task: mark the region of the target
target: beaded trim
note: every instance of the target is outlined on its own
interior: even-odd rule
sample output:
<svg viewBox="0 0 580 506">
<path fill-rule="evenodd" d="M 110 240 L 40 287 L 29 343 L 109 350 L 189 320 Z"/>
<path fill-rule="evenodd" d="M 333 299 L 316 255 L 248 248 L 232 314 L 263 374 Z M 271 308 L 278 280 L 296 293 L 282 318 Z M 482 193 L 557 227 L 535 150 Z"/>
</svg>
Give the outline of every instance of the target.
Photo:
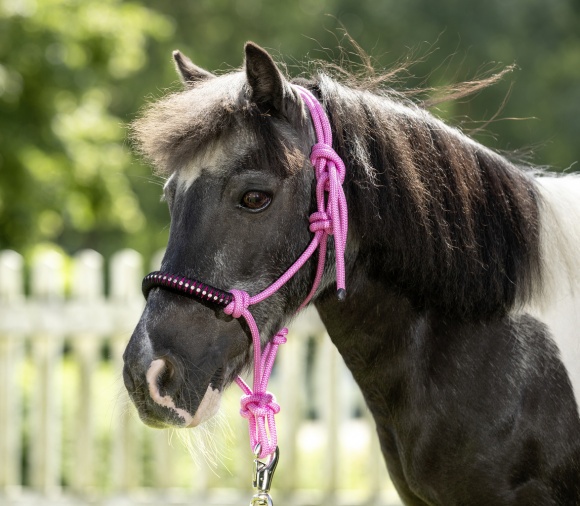
<svg viewBox="0 0 580 506">
<path fill-rule="evenodd" d="M 165 272 L 155 271 L 149 274 L 143 279 L 142 286 L 142 292 L 146 299 L 151 289 L 158 287 L 162 287 L 182 295 L 214 303 L 226 307 L 233 299 L 232 294 L 195 280 Z"/>
</svg>

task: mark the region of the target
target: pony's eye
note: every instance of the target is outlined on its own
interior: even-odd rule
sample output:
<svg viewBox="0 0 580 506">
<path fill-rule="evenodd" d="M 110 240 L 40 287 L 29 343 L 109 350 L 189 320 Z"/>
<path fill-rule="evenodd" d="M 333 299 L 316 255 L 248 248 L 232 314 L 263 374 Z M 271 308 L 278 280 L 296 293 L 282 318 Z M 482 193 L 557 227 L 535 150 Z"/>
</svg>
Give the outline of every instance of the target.
<svg viewBox="0 0 580 506">
<path fill-rule="evenodd" d="M 245 208 L 253 211 L 257 211 L 265 209 L 269 205 L 271 201 L 271 196 L 264 192 L 252 190 L 244 194 L 243 198 L 242 196 L 241 206 Z"/>
</svg>

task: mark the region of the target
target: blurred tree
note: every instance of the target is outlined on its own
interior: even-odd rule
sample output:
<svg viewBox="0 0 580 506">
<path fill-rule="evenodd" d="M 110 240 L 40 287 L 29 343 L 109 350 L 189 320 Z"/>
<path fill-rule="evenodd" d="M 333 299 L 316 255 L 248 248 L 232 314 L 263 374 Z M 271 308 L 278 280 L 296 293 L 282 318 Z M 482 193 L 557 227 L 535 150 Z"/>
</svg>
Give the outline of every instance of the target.
<svg viewBox="0 0 580 506">
<path fill-rule="evenodd" d="M 503 150 L 534 150 L 530 162 L 563 171 L 580 159 L 580 147 L 576 141 L 580 133 L 580 4 L 574 0 L 493 0 L 467 6 L 459 0 L 408 0 L 404 2 L 393 0 L 301 0 L 295 2 L 268 2 L 264 0 L 210 0 L 162 2 L 143 0 L 147 5 L 174 19 L 176 30 L 173 38 L 155 46 L 156 58 L 167 59 L 171 49 L 180 48 L 198 64 L 211 70 L 229 70 L 241 64 L 243 42 L 250 39 L 267 47 L 279 60 L 287 63 L 289 74 L 301 73 L 310 59 L 339 60 L 345 55 L 351 59 L 356 70 L 357 54 L 341 36 L 341 27 L 345 28 L 361 47 L 376 57 L 374 62 L 379 70 L 411 60 L 417 60 L 404 80 L 392 85 L 396 87 L 434 87 L 448 85 L 516 63 L 518 69 L 499 84 L 469 99 L 444 104 L 433 112 L 464 128 L 485 144 Z M 165 64 L 157 83 L 168 87 L 175 79 L 172 66 Z M 525 121 L 506 120 L 519 117 Z M 337 48 L 342 44 L 345 52 Z"/>
<path fill-rule="evenodd" d="M 577 141 L 580 135 L 580 4 L 574 0 L 494 0 L 467 4 L 459 0 L 411 0 L 405 1 L 341 0 L 337 14 L 364 48 L 373 48 L 375 54 L 382 55 L 381 61 L 388 65 L 405 53 L 405 47 L 418 48 L 418 54 L 432 53 L 413 69 L 420 79 L 410 79 L 409 84 L 415 85 L 425 79 L 426 86 L 438 86 L 469 79 L 494 65 L 498 68 L 515 62 L 519 69 L 500 84 L 485 91 L 480 96 L 446 105 L 438 113 L 455 123 L 465 124 L 466 129 L 476 128 L 494 116 L 509 93 L 508 99 L 496 122 L 489 125 L 477 137 L 487 145 L 508 150 L 533 148 L 534 154 L 529 161 L 563 170 L 580 159 L 580 146 Z M 525 121 L 505 121 L 500 118 L 529 118 Z"/>
<path fill-rule="evenodd" d="M 580 4 L 575 0 L 493 0 L 467 5 L 459 0 L 381 0 L 298 0 L 294 2 L 268 2 L 264 0 L 175 0 L 167 3 L 150 0 L 0 0 L 0 246 L 24 250 L 39 241 L 55 241 L 71 252 L 90 245 L 107 254 L 123 246 L 133 246 L 148 255 L 166 243 L 168 216 L 155 178 L 128 150 L 125 125 L 134 118 L 143 102 L 174 88 L 177 81 L 170 58 L 171 50 L 179 47 L 198 64 L 212 71 L 227 71 L 241 64 L 243 43 L 249 38 L 268 48 L 293 76 L 305 70 L 310 59 L 339 60 L 346 53 L 356 66 L 357 56 L 340 35 L 344 26 L 363 48 L 374 55 L 378 71 L 408 58 L 417 60 L 404 80 L 392 86 L 445 86 L 515 62 L 520 68 L 501 83 L 471 98 L 443 104 L 433 112 L 469 131 L 484 126 L 475 136 L 488 145 L 500 149 L 536 148 L 530 161 L 564 170 L 580 158 Z M 524 121 L 503 121 L 510 117 L 535 117 Z M 509 99 L 495 118 L 508 93 Z"/>
<path fill-rule="evenodd" d="M 125 130 L 119 117 L 127 106 L 135 108 L 135 100 L 127 100 L 133 91 L 119 85 L 141 69 L 147 61 L 148 40 L 159 41 L 173 34 L 173 26 L 170 20 L 136 3 L 113 0 L 5 0 L 0 7 L 0 141 L 2 146 L 0 164 L 0 246 L 24 250 L 40 241 L 58 241 L 70 250 L 96 245 L 110 251 L 128 242 L 126 238 L 143 230 L 146 220 L 130 181 L 132 171 L 130 153 L 124 145 Z"/>
</svg>

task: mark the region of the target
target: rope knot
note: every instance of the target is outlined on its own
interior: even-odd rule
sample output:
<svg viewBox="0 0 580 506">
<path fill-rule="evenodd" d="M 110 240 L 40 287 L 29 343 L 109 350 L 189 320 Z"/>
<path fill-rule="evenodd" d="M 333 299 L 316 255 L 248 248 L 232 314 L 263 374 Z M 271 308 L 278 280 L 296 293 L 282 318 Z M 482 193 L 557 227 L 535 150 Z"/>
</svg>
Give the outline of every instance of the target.
<svg viewBox="0 0 580 506">
<path fill-rule="evenodd" d="M 286 337 L 288 333 L 288 329 L 287 328 L 283 328 L 276 334 L 272 340 L 273 345 L 281 345 L 286 343 L 287 342 L 287 338 Z"/>
<path fill-rule="evenodd" d="M 241 416 L 247 419 L 261 417 L 267 417 L 271 414 L 274 415 L 280 413 L 280 407 L 272 394 L 268 392 L 262 393 L 253 393 L 242 397 L 240 402 L 241 406 L 240 412 Z"/>
<path fill-rule="evenodd" d="M 337 171 L 337 175 L 341 185 L 344 183 L 346 172 L 345 165 L 342 159 L 330 145 L 318 142 L 312 147 L 310 159 L 312 164 L 316 167 L 318 177 L 320 178 L 324 172 L 328 173 L 328 166 L 331 161 Z M 325 163 L 318 165 L 318 163 L 321 159 Z"/>
<path fill-rule="evenodd" d="M 311 214 L 309 218 L 310 225 L 309 230 L 314 233 L 314 232 L 321 231 L 325 232 L 331 235 L 333 231 L 331 219 L 326 212 L 322 212 L 318 211 Z"/>
<path fill-rule="evenodd" d="M 231 316 L 236 319 L 241 317 L 248 308 L 250 304 L 250 297 L 248 293 L 241 290 L 233 289 L 229 292 L 233 295 L 233 299 L 224 309 L 224 313 Z"/>
</svg>

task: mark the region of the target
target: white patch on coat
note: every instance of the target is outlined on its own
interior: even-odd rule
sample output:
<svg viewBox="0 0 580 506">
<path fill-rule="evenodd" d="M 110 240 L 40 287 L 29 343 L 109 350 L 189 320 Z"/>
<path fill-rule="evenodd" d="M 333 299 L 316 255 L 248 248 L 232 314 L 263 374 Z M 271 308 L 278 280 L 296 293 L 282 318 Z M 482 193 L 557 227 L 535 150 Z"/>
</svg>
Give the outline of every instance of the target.
<svg viewBox="0 0 580 506">
<path fill-rule="evenodd" d="M 547 325 L 560 351 L 561 357 L 567 371 L 575 393 L 577 404 L 580 405 L 580 177 L 576 176 L 554 177 L 544 176 L 537 179 L 542 199 L 540 218 L 540 243 L 542 262 L 542 285 L 530 303 L 523 309 Z"/>
</svg>

